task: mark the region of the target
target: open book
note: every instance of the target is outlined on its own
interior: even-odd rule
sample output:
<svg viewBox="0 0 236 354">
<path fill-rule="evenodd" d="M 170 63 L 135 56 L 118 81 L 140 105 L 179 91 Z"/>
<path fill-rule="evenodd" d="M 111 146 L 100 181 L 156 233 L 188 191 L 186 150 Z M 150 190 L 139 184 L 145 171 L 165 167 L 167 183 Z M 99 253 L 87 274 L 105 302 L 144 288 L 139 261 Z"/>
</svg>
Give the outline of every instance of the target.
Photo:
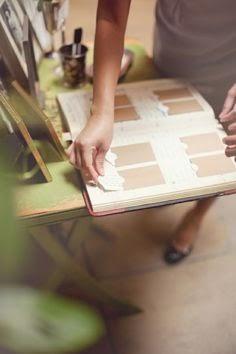
<svg viewBox="0 0 236 354">
<path fill-rule="evenodd" d="M 92 186 L 85 183 L 88 199 L 93 213 L 106 213 L 124 210 L 134 209 L 195 199 L 205 196 L 222 194 L 233 191 L 236 187 L 236 165 L 233 158 L 227 158 L 224 153 L 225 147 L 221 140 L 226 134 L 221 126 L 215 118 L 212 108 L 194 88 L 181 80 L 162 80 L 146 81 L 119 85 L 115 97 L 115 115 L 114 136 L 111 149 L 105 163 L 105 175 L 108 189 L 105 182 L 97 186 Z M 71 93 L 59 94 L 58 101 L 73 139 L 84 126 L 89 115 L 92 96 L 91 92 L 75 91 Z"/>
</svg>

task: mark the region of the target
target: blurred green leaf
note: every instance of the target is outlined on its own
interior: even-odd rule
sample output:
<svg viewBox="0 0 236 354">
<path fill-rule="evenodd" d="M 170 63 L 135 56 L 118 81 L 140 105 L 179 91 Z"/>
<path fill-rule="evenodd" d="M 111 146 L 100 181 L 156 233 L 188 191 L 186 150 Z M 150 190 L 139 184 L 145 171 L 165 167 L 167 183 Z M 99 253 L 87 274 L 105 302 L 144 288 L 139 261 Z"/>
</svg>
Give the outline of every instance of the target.
<svg viewBox="0 0 236 354">
<path fill-rule="evenodd" d="M 39 291 L 28 288 L 4 288 L 0 290 L 0 345 L 10 350 L 23 353 L 54 353 L 69 352 L 75 350 L 80 351 L 95 343 L 105 332 L 104 324 L 101 318 L 93 309 L 82 303 L 78 302 L 74 303 L 51 294 L 43 294 Z"/>
<path fill-rule="evenodd" d="M 102 318 L 92 309 L 86 305 L 79 302 L 73 303 L 58 296 L 27 288 L 14 287 L 6 288 L 1 287 L 0 290 L 0 346 L 18 353 L 59 353 L 72 351 L 74 350 L 79 351 L 93 344 L 101 337 L 104 332 L 104 324 Z M 13 175 L 8 168 L 3 155 L 0 153 L 0 281 L 9 282 L 16 279 L 17 271 L 21 272 L 27 244 L 28 238 L 18 232 L 14 208 L 13 188 L 14 186 Z"/>
<path fill-rule="evenodd" d="M 0 347 L 14 352 L 28 354 L 38 353 L 56 354 L 74 351 L 78 352 L 92 345 L 104 334 L 105 330 L 104 322 L 97 312 L 88 306 L 80 302 L 75 303 L 55 295 L 46 293 L 28 288 L 12 287 L 6 288 L 2 286 L 0 289 Z M 28 241 L 27 235 L 19 234 L 14 209 L 14 182 L 13 173 L 8 167 L 6 161 L 8 156 L 0 150 L 0 281 L 9 283 L 17 279 L 17 275 L 21 273 L 24 259 L 28 260 L 26 249 Z"/>
</svg>

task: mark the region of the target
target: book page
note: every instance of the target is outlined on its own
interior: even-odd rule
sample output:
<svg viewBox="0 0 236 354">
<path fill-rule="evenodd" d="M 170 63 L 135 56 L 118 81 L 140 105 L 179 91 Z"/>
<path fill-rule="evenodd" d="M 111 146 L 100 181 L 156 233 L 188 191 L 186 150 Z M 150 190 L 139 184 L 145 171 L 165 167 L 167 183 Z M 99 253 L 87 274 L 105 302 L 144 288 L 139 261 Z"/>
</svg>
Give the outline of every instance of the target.
<svg viewBox="0 0 236 354">
<path fill-rule="evenodd" d="M 111 149 L 117 156 L 116 168 L 118 173 L 125 180 L 122 191 L 110 192 L 102 190 L 98 187 L 87 186 L 91 201 L 95 210 L 100 210 L 100 205 L 102 205 L 102 210 L 107 210 L 120 207 L 136 206 L 140 203 L 150 203 L 156 201 L 163 201 L 167 198 L 174 199 L 180 193 L 192 190 L 200 191 L 206 187 L 210 187 L 209 193 L 214 191 L 211 186 L 217 185 L 220 191 L 220 186 L 228 182 L 232 182 L 236 181 L 236 165 L 233 159 L 226 157 L 224 153 L 224 146 L 221 141 L 222 137 L 221 131 L 216 130 L 186 136 L 184 133 L 181 137 L 173 133 L 154 133 L 148 137 L 144 135 L 135 139 L 133 138 L 122 139 L 122 145 L 115 146 Z M 205 152 L 200 144 L 194 144 L 195 139 L 199 139 L 208 146 Z M 213 139 L 209 144 L 209 138 Z M 187 138 L 190 142 L 186 143 Z"/>
<path fill-rule="evenodd" d="M 118 88 L 115 99 L 115 116 L 114 135 L 111 150 L 117 157 L 115 163 L 116 171 L 123 181 L 123 188 L 115 191 L 107 190 L 100 186 L 86 186 L 92 206 L 94 211 L 104 211 L 114 209 L 134 207 L 149 204 L 181 199 L 187 197 L 214 193 L 223 191 L 236 186 L 236 165 L 234 159 L 227 158 L 224 153 L 225 147 L 222 141 L 225 133 L 215 118 L 213 111 L 206 101 L 190 86 L 176 80 L 156 80 L 138 83 L 122 85 Z M 80 110 L 83 110 L 78 127 L 78 118 L 76 130 L 71 133 L 76 135 L 86 121 L 91 99 L 91 93 L 87 93 L 81 96 Z"/>
</svg>

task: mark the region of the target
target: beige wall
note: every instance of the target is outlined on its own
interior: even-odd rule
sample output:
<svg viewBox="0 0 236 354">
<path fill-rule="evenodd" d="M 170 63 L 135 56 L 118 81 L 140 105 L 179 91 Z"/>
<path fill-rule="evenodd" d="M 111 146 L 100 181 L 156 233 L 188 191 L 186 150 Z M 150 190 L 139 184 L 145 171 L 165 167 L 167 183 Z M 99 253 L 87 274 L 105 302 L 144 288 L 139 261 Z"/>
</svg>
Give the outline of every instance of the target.
<svg viewBox="0 0 236 354">
<path fill-rule="evenodd" d="M 153 52 L 152 51 L 152 37 L 154 18 L 154 10 L 155 0 L 133 0 L 132 2 L 129 20 L 127 30 L 127 36 L 136 38 L 143 42 L 145 46 L 149 53 Z M 70 15 L 68 21 L 68 28 L 67 39 L 70 41 L 72 37 L 72 31 L 75 26 L 82 26 L 84 29 L 84 37 L 85 41 L 93 40 L 94 36 L 97 0 L 70 0 Z"/>
</svg>

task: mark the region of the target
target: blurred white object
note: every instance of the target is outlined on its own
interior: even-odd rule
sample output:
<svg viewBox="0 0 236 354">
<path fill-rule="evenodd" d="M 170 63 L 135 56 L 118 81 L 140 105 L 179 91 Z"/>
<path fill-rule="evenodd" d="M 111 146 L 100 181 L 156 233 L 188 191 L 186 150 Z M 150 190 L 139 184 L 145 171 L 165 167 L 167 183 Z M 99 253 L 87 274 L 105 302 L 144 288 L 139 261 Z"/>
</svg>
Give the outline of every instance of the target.
<svg viewBox="0 0 236 354">
<path fill-rule="evenodd" d="M 42 7 L 43 15 L 45 24 L 48 31 L 51 35 L 53 44 L 52 45 L 52 52 L 55 52 L 54 37 L 54 33 L 58 31 L 61 31 L 61 45 L 65 45 L 65 25 L 66 19 L 69 13 L 69 0 L 54 0 L 50 2 L 44 1 Z"/>
<path fill-rule="evenodd" d="M 61 30 L 65 25 L 65 21 L 69 14 L 69 0 L 64 0 L 61 4 L 58 10 L 57 23 L 57 30 Z"/>
<path fill-rule="evenodd" d="M 121 63 L 121 68 L 119 76 L 119 80 L 120 79 L 127 73 L 133 62 L 134 58 L 134 54 L 131 50 L 127 49 L 124 49 L 124 51 Z M 91 64 L 91 65 L 87 67 L 86 72 L 87 77 L 92 81 L 93 79 L 93 64 Z"/>
<path fill-rule="evenodd" d="M 114 153 L 109 149 L 106 154 L 105 159 L 106 161 L 114 166 L 115 166 L 115 162 L 117 158 L 117 155 Z"/>
<path fill-rule="evenodd" d="M 43 13 L 37 10 L 37 3 L 36 1 L 28 0 L 19 0 L 19 4 L 22 9 L 28 16 L 32 25 L 35 35 L 36 36 L 41 48 L 44 52 L 48 52 L 51 50 L 52 46 L 52 39 L 50 33 L 47 31 L 43 15 Z"/>
<path fill-rule="evenodd" d="M 61 1 L 63 0 L 54 0 L 50 2 L 47 1 L 43 2 L 42 8 L 45 24 L 47 29 L 50 34 L 52 34 L 56 31 L 57 31 L 61 30 L 65 23 L 65 19 L 67 18 L 69 11 L 69 1 L 67 0 Z"/>
<path fill-rule="evenodd" d="M 99 185 L 106 191 L 121 191 L 124 189 L 124 185 L 123 187 L 125 181 L 123 177 L 119 175 L 118 171 L 117 171 L 115 166 L 107 161 L 108 160 L 105 160 L 104 165 L 104 176 L 99 176 L 98 179 Z"/>
</svg>

